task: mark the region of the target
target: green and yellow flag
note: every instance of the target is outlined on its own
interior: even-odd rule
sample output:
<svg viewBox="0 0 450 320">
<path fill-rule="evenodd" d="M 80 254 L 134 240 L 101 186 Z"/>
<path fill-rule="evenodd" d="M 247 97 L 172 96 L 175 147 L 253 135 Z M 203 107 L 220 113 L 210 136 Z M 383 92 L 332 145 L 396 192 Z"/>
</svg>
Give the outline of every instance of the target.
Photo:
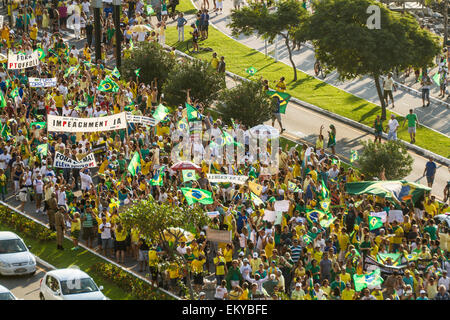
<svg viewBox="0 0 450 320">
<path fill-rule="evenodd" d="M 2 108 L 6 107 L 7 103 L 2 91 L 0 91 L 0 108 Z"/>
<path fill-rule="evenodd" d="M 160 104 L 159 104 L 152 116 L 156 121 L 158 123 L 164 120 L 167 115 L 169 111 L 164 105 Z"/>
<path fill-rule="evenodd" d="M 186 102 L 185 105 L 186 107 L 188 120 L 189 122 L 194 121 L 198 121 L 202 119 L 202 116 L 195 107 L 191 105 Z"/>
<path fill-rule="evenodd" d="M 77 73 L 80 66 L 79 63 L 78 65 L 69 67 L 65 72 L 64 77 L 67 77 L 76 73 Z"/>
<path fill-rule="evenodd" d="M 157 170 L 154 176 L 150 181 L 150 185 L 155 186 L 161 186 L 163 185 L 163 181 L 164 173 L 165 166 L 163 165 Z"/>
<path fill-rule="evenodd" d="M 136 151 L 133 156 L 130 162 L 128 167 L 128 171 L 134 176 L 140 171 L 141 165 L 141 161 L 139 153 Z"/>
<path fill-rule="evenodd" d="M 120 86 L 109 77 L 106 77 L 105 80 L 102 80 L 99 85 L 97 89 L 100 91 L 105 92 L 118 92 Z"/>
<path fill-rule="evenodd" d="M 195 181 L 196 179 L 196 177 L 195 170 L 183 170 L 182 173 L 183 177 L 183 181 L 186 182 L 191 181 Z"/>
<path fill-rule="evenodd" d="M 19 92 L 18 88 L 16 88 L 10 92 L 11 99 L 12 97 L 13 99 L 17 97 L 18 95 L 19 97 Z"/>
<path fill-rule="evenodd" d="M 358 160 L 359 158 L 358 151 L 354 150 L 351 150 L 351 154 L 350 161 L 352 164 L 353 162 Z"/>
<path fill-rule="evenodd" d="M 206 190 L 193 188 L 181 188 L 181 190 L 186 199 L 188 205 L 192 205 L 192 204 L 197 202 L 203 204 L 211 204 L 215 201 L 214 200 L 212 196 L 212 192 Z"/>
<path fill-rule="evenodd" d="M 245 70 L 246 72 L 247 73 L 251 76 L 253 76 L 258 70 L 254 67 L 250 67 Z"/>
<path fill-rule="evenodd" d="M 37 146 L 37 150 L 40 156 L 41 154 L 43 157 L 47 157 L 48 149 L 48 144 L 46 143 L 42 144 L 41 144 Z"/>
<path fill-rule="evenodd" d="M 139 75 L 140 72 L 140 68 L 139 68 L 134 71 L 137 77 L 140 77 L 140 73 Z"/>
<path fill-rule="evenodd" d="M 257 195 L 252 192 L 251 193 L 251 201 L 257 206 L 264 205 L 264 203 Z"/>
<path fill-rule="evenodd" d="M 118 79 L 119 79 L 121 75 L 118 69 L 116 68 L 118 67 L 115 67 L 112 72 L 111 74 Z"/>
<path fill-rule="evenodd" d="M 39 60 L 43 60 L 46 56 L 45 51 L 43 49 L 39 48 L 34 51 L 37 52 L 39 57 Z"/>
<path fill-rule="evenodd" d="M 365 288 L 369 286 L 372 288 L 383 283 L 383 279 L 381 276 L 381 269 L 377 269 L 367 274 L 360 275 L 354 274 L 353 277 L 355 287 L 355 291 L 359 292 L 360 291 Z"/>
<path fill-rule="evenodd" d="M 39 129 L 44 129 L 46 126 L 46 122 L 32 122 L 31 124 L 30 122 L 30 127 L 31 129 L 34 125 L 36 128 L 36 129 L 41 130 Z"/>
<path fill-rule="evenodd" d="M 294 192 L 298 192 L 302 190 L 294 183 L 289 181 L 288 181 L 288 187 L 289 191 Z"/>
<path fill-rule="evenodd" d="M 369 216 L 369 230 L 371 231 L 382 227 L 383 225 L 382 219 L 380 217 L 374 216 Z"/>
<path fill-rule="evenodd" d="M 289 101 L 291 97 L 292 96 L 287 93 L 285 93 L 272 90 L 269 90 L 265 92 L 272 98 L 274 97 L 278 97 L 280 101 L 280 113 L 281 113 L 285 114 L 286 108 Z"/>
</svg>

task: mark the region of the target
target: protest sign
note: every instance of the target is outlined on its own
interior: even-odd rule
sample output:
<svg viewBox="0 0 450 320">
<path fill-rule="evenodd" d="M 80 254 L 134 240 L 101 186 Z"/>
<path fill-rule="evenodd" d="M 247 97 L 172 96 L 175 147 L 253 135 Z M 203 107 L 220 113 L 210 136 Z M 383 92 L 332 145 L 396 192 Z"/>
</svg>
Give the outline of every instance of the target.
<svg viewBox="0 0 450 320">
<path fill-rule="evenodd" d="M 34 88 L 41 87 L 55 87 L 57 83 L 57 78 L 35 78 L 31 77 L 27 80 L 29 81 L 29 86 Z"/>
<path fill-rule="evenodd" d="M 50 132 L 54 131 L 59 132 L 88 132 L 109 131 L 113 130 L 124 129 L 127 127 L 126 116 L 125 112 L 112 115 L 100 117 L 84 118 L 65 117 L 48 114 L 48 131 Z"/>
<path fill-rule="evenodd" d="M 390 210 L 388 216 L 388 222 L 391 223 L 394 221 L 401 222 L 401 223 L 404 222 L 403 212 L 400 210 Z"/>
<path fill-rule="evenodd" d="M 53 166 L 57 168 L 68 168 L 75 169 L 90 168 L 95 167 L 97 166 L 93 152 L 89 154 L 79 161 L 70 158 L 56 151 Z"/>
<path fill-rule="evenodd" d="M 385 211 L 381 211 L 383 212 L 370 212 L 370 216 L 375 216 L 381 218 L 383 223 L 385 223 L 387 220 L 387 212 Z"/>
<path fill-rule="evenodd" d="M 229 175 L 223 174 L 207 174 L 207 179 L 212 183 L 232 183 L 239 184 L 241 185 L 245 183 L 248 178 L 248 176 Z"/>
<path fill-rule="evenodd" d="M 12 70 L 19 69 L 23 69 L 38 66 L 40 61 L 39 58 L 39 53 L 36 51 L 32 52 L 34 53 L 28 54 L 9 54 L 8 57 L 8 69 Z"/>
<path fill-rule="evenodd" d="M 274 203 L 274 207 L 275 211 L 286 212 L 289 210 L 290 202 L 289 200 L 283 200 L 281 201 L 277 201 Z"/>
<path fill-rule="evenodd" d="M 232 241 L 231 235 L 231 231 L 225 230 L 219 230 L 208 228 L 206 231 L 206 239 L 210 241 L 216 242 L 231 243 Z"/>
<path fill-rule="evenodd" d="M 276 211 L 266 210 L 265 209 L 263 219 L 264 221 L 273 222 L 276 220 L 277 216 L 277 215 Z"/>
<path fill-rule="evenodd" d="M 283 214 L 282 212 L 278 212 L 277 210 L 276 214 L 276 218 L 274 224 L 275 225 L 280 225 L 282 222 Z"/>
<path fill-rule="evenodd" d="M 107 149 L 106 143 L 102 143 L 100 144 L 94 145 L 92 149 L 91 150 L 92 153 L 96 154 L 100 154 L 104 153 Z"/>
<path fill-rule="evenodd" d="M 210 212 L 207 212 L 208 217 L 212 219 L 215 217 L 219 216 L 220 215 L 219 211 L 214 211 Z"/>
<path fill-rule="evenodd" d="M 156 121 L 154 118 L 136 115 L 132 115 L 131 113 L 127 113 L 126 116 L 128 124 L 129 123 L 133 123 L 151 126 L 155 126 L 156 125 Z"/>
</svg>

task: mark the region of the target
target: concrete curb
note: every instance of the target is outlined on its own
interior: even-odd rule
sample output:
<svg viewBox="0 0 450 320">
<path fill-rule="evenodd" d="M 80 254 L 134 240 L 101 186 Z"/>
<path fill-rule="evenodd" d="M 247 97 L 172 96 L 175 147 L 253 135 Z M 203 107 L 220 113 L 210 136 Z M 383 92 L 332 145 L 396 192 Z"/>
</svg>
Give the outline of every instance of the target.
<svg viewBox="0 0 450 320">
<path fill-rule="evenodd" d="M 36 260 L 37 264 L 39 264 L 45 268 L 48 269 L 53 270 L 57 269 L 56 267 L 47 262 L 43 260 L 37 256 L 34 255 Z"/>
<path fill-rule="evenodd" d="M 124 271 L 145 282 L 150 285 L 152 285 L 150 281 L 138 274 L 132 271 L 127 269 L 113 261 L 99 254 L 91 249 L 80 243 L 79 242 L 79 246 L 100 258 L 114 265 Z M 6 203 L 0 200 L 0 204 L 15 212 L 22 215 L 48 229 L 50 228 L 45 224 L 31 216 L 23 212 L 18 211 L 18 210 Z M 161 288 L 157 287 L 156 289 L 168 295 L 177 300 L 182 300 L 181 298 Z M 57 269 L 57 268 L 39 258 L 35 256 L 37 262 L 42 263 L 46 267 L 53 269 Z M 69 240 L 73 240 L 65 234 L 64 237 Z"/>
</svg>

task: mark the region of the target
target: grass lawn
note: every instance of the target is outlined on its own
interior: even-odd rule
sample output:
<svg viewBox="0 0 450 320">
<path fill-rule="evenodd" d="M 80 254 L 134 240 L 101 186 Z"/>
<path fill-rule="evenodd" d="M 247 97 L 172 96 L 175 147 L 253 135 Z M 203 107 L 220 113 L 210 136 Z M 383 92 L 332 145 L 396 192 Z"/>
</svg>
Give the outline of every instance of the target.
<svg viewBox="0 0 450 320">
<path fill-rule="evenodd" d="M 195 14 L 198 10 L 195 8 L 190 0 L 180 0 L 179 3 L 179 4 L 176 8 L 177 11 L 182 12 L 185 14 L 183 15 L 190 14 Z"/>
<path fill-rule="evenodd" d="M 252 78 L 256 80 L 261 76 L 270 81 L 277 81 L 283 75 L 286 79 L 288 93 L 297 98 L 322 108 L 372 127 L 377 114 L 381 114 L 381 107 L 341 90 L 302 72 L 297 70 L 298 80 L 294 82 L 292 67 L 275 60 L 230 38 L 210 26 L 208 39 L 200 43 L 200 47 L 210 47 L 220 56 L 224 56 L 227 66 L 227 70 L 244 77 L 249 77 L 245 70 L 251 66 L 255 67 L 259 72 Z M 443 135 L 421 126 L 417 130 L 416 145 L 446 157 L 450 157 L 450 139 Z M 185 27 L 185 42 L 178 43 L 177 31 L 175 27 L 168 27 L 166 34 L 166 43 L 187 54 L 187 41 L 191 41 L 190 27 Z M 212 57 L 212 52 L 201 52 L 192 56 L 209 61 Z M 409 142 L 409 136 L 406 126 L 398 131 L 399 138 Z M 404 117 L 396 116 L 399 123 L 403 123 Z M 387 119 L 391 116 L 387 109 Z M 388 121 L 384 121 L 385 127 Z"/>
<path fill-rule="evenodd" d="M 75 265 L 90 275 L 94 280 L 98 286 L 103 285 L 104 289 L 102 292 L 109 298 L 113 300 L 131 300 L 135 299 L 131 294 L 123 290 L 113 283 L 102 278 L 91 272 L 90 267 L 96 263 L 105 261 L 86 250 L 80 249 L 76 252 L 69 249 L 73 247 L 72 241 L 65 239 L 63 246 L 66 250 L 62 251 L 56 249 L 56 241 L 49 243 L 39 241 L 29 236 L 20 233 L 15 230 L 4 225 L 0 224 L 0 230 L 5 231 L 11 231 L 22 237 L 26 244 L 31 246 L 31 252 L 37 256 L 58 268 L 66 268 L 71 265 Z"/>
</svg>

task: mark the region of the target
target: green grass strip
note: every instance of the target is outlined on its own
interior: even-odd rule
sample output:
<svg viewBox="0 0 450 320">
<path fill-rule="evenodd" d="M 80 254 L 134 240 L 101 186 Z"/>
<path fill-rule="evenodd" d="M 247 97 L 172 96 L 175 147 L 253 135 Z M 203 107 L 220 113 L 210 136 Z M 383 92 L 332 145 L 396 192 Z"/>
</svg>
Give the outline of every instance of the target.
<svg viewBox="0 0 450 320">
<path fill-rule="evenodd" d="M 226 70 L 256 81 L 262 76 L 272 82 L 279 80 L 282 75 L 286 78 L 287 92 L 297 98 L 324 109 L 372 127 L 376 116 L 381 113 L 381 107 L 346 92 L 306 74 L 298 70 L 298 80 L 294 82 L 292 68 L 281 62 L 276 62 L 273 58 L 269 57 L 236 41 L 210 26 L 208 39 L 200 42 L 200 47 L 210 47 L 221 56 L 225 56 Z M 416 138 L 416 145 L 446 157 L 450 157 L 450 139 L 443 135 L 427 128 L 421 126 L 417 129 Z M 189 54 L 187 50 L 187 42 L 192 51 L 191 37 L 189 33 L 193 29 L 186 25 L 185 30 L 185 37 L 186 41 L 179 43 L 176 27 L 168 27 L 166 31 L 166 43 L 185 53 Z M 405 141 L 410 141 L 409 135 L 407 131 L 407 124 L 398 130 L 398 137 Z M 202 52 L 191 56 L 209 61 L 212 56 L 212 52 Z M 244 71 L 249 67 L 255 67 L 258 71 L 252 78 Z M 401 126 L 405 118 L 395 114 Z M 389 120 L 391 112 L 387 109 L 387 117 Z M 340 138 L 338 131 L 336 138 Z M 383 124 L 387 126 L 387 120 Z"/>
<path fill-rule="evenodd" d="M 57 268 L 66 268 L 72 265 L 76 265 L 83 271 L 89 274 L 94 280 L 98 286 L 103 285 L 104 289 L 102 292 L 109 298 L 113 300 L 131 300 L 135 299 L 130 293 L 123 290 L 113 283 L 102 278 L 91 272 L 91 266 L 97 263 L 106 261 L 96 256 L 88 251 L 81 248 L 76 251 L 69 250 L 74 246 L 71 240 L 64 239 L 63 247 L 66 249 L 62 251 L 56 249 L 56 241 L 52 242 L 44 242 L 17 231 L 3 224 L 0 224 L 0 231 L 10 231 L 16 233 L 25 241 L 26 245 L 31 246 L 31 252 L 35 255 L 51 264 Z"/>
<path fill-rule="evenodd" d="M 176 7 L 176 11 L 182 12 L 185 14 L 183 15 L 190 14 L 196 14 L 198 11 L 193 5 L 191 1 L 189 0 L 180 0 L 180 2 L 178 6 Z"/>
</svg>

